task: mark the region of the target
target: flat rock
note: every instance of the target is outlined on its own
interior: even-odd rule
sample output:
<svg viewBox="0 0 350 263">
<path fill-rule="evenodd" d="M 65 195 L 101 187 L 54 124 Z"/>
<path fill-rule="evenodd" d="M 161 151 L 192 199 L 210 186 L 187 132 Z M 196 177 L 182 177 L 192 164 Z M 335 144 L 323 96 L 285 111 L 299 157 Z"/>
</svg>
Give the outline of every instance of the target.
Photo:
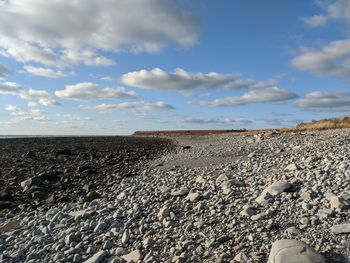
<svg viewBox="0 0 350 263">
<path fill-rule="evenodd" d="M 196 192 L 192 193 L 189 193 L 187 197 L 186 196 L 186 200 L 191 201 L 189 202 L 194 202 L 198 200 L 200 196 L 200 194 Z"/>
<path fill-rule="evenodd" d="M 80 210 L 78 211 L 73 211 L 69 213 L 69 215 L 75 218 L 77 218 L 84 217 L 86 214 L 86 210 Z"/>
<path fill-rule="evenodd" d="M 157 215 L 160 220 L 161 220 L 170 216 L 170 211 L 168 207 L 167 206 L 163 206 L 165 207 L 162 207 L 159 211 Z"/>
<path fill-rule="evenodd" d="M 134 263 L 138 262 L 141 258 L 141 254 L 140 250 L 137 249 L 133 251 L 128 254 L 127 254 L 121 257 L 127 262 Z"/>
<path fill-rule="evenodd" d="M 301 233 L 301 230 L 294 226 L 290 226 L 292 227 L 288 227 L 286 230 L 288 234 L 293 235 L 297 235 Z"/>
<path fill-rule="evenodd" d="M 292 239 L 283 239 L 277 241 L 273 243 L 269 256 L 268 263 L 324 263 L 325 261 L 324 257 L 317 252 L 311 247 L 307 244 L 301 241 Z"/>
<path fill-rule="evenodd" d="M 329 201 L 330 205 L 331 208 L 336 209 L 345 209 L 349 208 L 349 203 L 344 200 L 344 199 L 339 197 L 336 195 L 332 193 L 326 193 L 325 196 L 328 201 Z"/>
<path fill-rule="evenodd" d="M 19 224 L 19 223 L 16 219 L 12 219 L 14 220 L 11 220 L 1 225 L 0 226 L 0 233 L 3 233 L 8 232 L 12 230 L 18 226 Z"/>
<path fill-rule="evenodd" d="M 260 204 L 265 202 L 273 196 L 275 196 L 290 189 L 292 185 L 288 182 L 284 181 L 277 181 L 263 190 L 263 191 L 260 195 L 256 200 L 256 202 Z"/>
<path fill-rule="evenodd" d="M 189 193 L 189 189 L 185 187 L 182 188 L 178 190 L 172 191 L 171 194 L 173 196 L 183 196 L 188 194 Z"/>
<path fill-rule="evenodd" d="M 83 262 L 86 263 L 99 263 L 103 262 L 103 260 L 107 257 L 108 253 L 106 251 L 102 250 L 103 251 L 100 251 L 95 254 L 91 257 L 85 261 Z"/>
<path fill-rule="evenodd" d="M 245 253 L 241 252 L 239 253 L 235 256 L 233 260 L 234 262 L 247 263 L 249 260 L 248 256 Z"/>
<path fill-rule="evenodd" d="M 229 178 L 226 176 L 228 175 L 222 174 L 218 176 L 216 180 L 216 184 L 220 185 L 221 183 L 229 181 Z"/>
<path fill-rule="evenodd" d="M 350 223 L 346 223 L 342 224 L 334 225 L 331 227 L 331 231 L 336 234 L 345 234 L 350 233 Z"/>
<path fill-rule="evenodd" d="M 300 167 L 294 163 L 292 163 L 288 165 L 285 169 L 287 171 L 293 171 L 300 170 Z"/>
</svg>

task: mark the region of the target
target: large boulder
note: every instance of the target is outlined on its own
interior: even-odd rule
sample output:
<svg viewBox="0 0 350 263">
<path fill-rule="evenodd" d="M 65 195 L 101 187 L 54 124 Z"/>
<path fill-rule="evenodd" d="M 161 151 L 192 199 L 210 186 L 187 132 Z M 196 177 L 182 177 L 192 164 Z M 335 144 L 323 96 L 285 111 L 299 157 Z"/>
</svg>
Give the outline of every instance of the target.
<svg viewBox="0 0 350 263">
<path fill-rule="evenodd" d="M 307 244 L 301 241 L 292 239 L 283 239 L 277 241 L 273 243 L 269 256 L 268 263 L 324 263 L 325 261 L 324 257 Z"/>
</svg>

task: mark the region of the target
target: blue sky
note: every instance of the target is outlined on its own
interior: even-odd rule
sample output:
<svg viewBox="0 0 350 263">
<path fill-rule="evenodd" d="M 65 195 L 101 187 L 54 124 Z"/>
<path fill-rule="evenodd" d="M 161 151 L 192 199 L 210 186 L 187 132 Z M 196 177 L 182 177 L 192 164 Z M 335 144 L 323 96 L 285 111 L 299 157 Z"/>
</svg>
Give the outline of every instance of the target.
<svg viewBox="0 0 350 263">
<path fill-rule="evenodd" d="M 171 129 L 249 129 L 293 126 L 298 122 L 344 115 L 350 112 L 350 39 L 349 34 L 350 0 L 299 1 L 291 0 L 208 1 L 128 0 L 113 1 L 105 0 L 48 1 L 40 0 L 0 0 L 0 134 L 47 134 L 68 135 L 129 134 L 136 130 Z"/>
</svg>

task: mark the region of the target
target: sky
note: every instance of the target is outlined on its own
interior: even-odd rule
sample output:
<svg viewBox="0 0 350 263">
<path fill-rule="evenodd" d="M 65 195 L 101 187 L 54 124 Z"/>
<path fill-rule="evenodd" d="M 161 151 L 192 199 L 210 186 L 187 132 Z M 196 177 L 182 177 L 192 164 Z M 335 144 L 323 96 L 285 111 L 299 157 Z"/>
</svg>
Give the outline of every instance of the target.
<svg viewBox="0 0 350 263">
<path fill-rule="evenodd" d="M 115 135 L 130 134 L 137 130 L 218 129 L 254 129 L 291 127 L 301 122 L 347 115 L 350 111 L 350 0 L 313 0 L 306 1 L 284 0 L 253 0 L 221 1 L 197 0 L 49 0 L 0 0 L 0 135 Z"/>
</svg>

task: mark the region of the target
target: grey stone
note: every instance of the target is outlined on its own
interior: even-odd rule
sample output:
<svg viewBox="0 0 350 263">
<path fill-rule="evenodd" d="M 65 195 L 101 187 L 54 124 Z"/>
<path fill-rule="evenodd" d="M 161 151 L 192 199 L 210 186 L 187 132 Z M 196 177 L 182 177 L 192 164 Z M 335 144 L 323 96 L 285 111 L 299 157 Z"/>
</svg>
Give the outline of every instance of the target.
<svg viewBox="0 0 350 263">
<path fill-rule="evenodd" d="M 171 194 L 173 196 L 183 196 L 188 194 L 189 193 L 189 189 L 185 187 L 182 188 L 178 190 L 172 191 Z"/>
<path fill-rule="evenodd" d="M 256 200 L 256 202 L 260 204 L 265 202 L 273 196 L 275 196 L 290 189 L 292 185 L 288 182 L 284 181 L 277 181 L 263 190 L 263 191 L 260 195 Z"/>
<path fill-rule="evenodd" d="M 100 251 L 95 254 L 91 257 L 85 261 L 83 262 L 86 263 L 99 263 L 103 262 L 103 261 L 108 255 L 109 254 L 105 251 L 103 250 L 101 251 Z"/>
<path fill-rule="evenodd" d="M 350 223 L 344 223 L 342 224 L 334 225 L 331 227 L 331 231 L 336 234 L 345 234 L 350 233 Z"/>
<path fill-rule="evenodd" d="M 311 247 L 307 244 L 303 242 L 298 240 L 288 239 L 283 239 L 277 241 L 273 243 L 269 256 L 268 263 L 325 263 L 324 257 L 317 252 Z"/>
<path fill-rule="evenodd" d="M 133 251 L 128 254 L 122 256 L 122 257 L 126 262 L 130 262 L 131 263 L 131 262 L 135 263 L 139 261 L 140 260 L 142 255 L 141 254 L 140 250 L 137 249 Z"/>
</svg>

